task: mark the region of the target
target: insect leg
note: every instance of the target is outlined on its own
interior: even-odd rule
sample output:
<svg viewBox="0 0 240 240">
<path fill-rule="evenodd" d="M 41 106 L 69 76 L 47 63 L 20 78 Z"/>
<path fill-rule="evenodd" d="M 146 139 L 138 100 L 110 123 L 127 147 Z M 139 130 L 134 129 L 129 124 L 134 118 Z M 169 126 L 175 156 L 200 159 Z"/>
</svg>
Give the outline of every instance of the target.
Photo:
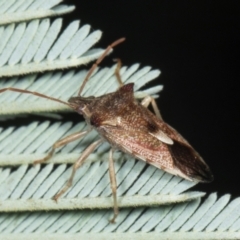
<svg viewBox="0 0 240 240">
<path fill-rule="evenodd" d="M 120 70 L 122 63 L 120 59 L 115 59 L 113 60 L 117 62 L 117 66 L 115 70 L 115 74 L 120 86 L 120 87 L 124 85 L 120 75 Z"/>
<path fill-rule="evenodd" d="M 73 166 L 72 172 L 70 177 L 66 184 L 53 198 L 56 202 L 59 198 L 59 197 L 63 195 L 72 185 L 73 179 L 77 169 L 82 165 L 87 158 L 95 149 L 97 147 L 105 140 L 102 139 L 100 139 L 94 142 L 85 149 L 82 153 L 80 157 L 75 163 Z"/>
<path fill-rule="evenodd" d="M 78 95 L 79 96 L 81 96 L 82 91 L 86 83 L 92 74 L 93 72 L 96 68 L 102 61 L 106 56 L 112 49 L 114 47 L 124 41 L 125 41 L 125 38 L 121 38 L 117 40 L 107 47 L 105 51 L 103 53 L 92 66 L 89 71 L 82 84 L 79 90 Z"/>
<path fill-rule="evenodd" d="M 117 217 L 119 212 L 118 208 L 117 199 L 117 190 L 116 177 L 114 165 L 113 158 L 113 152 L 114 152 L 113 148 L 111 148 L 109 154 L 109 171 L 111 187 L 113 196 L 114 208 L 114 215 L 112 219 L 109 221 L 114 224 Z"/>
<path fill-rule="evenodd" d="M 91 129 L 89 130 L 75 133 L 63 138 L 64 139 L 61 139 L 54 143 L 54 145 L 53 145 L 51 150 L 46 157 L 43 158 L 38 160 L 35 160 L 33 164 L 36 165 L 34 164 L 42 163 L 50 159 L 52 156 L 56 148 L 58 148 L 65 145 L 82 137 L 89 133 L 91 130 Z"/>
<path fill-rule="evenodd" d="M 161 117 L 160 111 L 158 107 L 154 98 L 148 95 L 148 96 L 145 97 L 141 102 L 142 105 L 147 108 L 151 102 L 154 111 L 157 117 L 162 120 L 162 115 Z"/>
</svg>

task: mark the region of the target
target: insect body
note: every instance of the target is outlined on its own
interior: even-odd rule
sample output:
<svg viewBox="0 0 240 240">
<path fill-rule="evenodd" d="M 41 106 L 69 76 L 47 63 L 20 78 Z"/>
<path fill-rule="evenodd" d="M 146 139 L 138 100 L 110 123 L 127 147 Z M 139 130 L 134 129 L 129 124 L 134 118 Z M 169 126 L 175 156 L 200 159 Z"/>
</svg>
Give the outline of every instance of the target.
<svg viewBox="0 0 240 240">
<path fill-rule="evenodd" d="M 147 162 L 172 174 L 177 175 L 192 181 L 208 182 L 212 180 L 212 175 L 209 168 L 199 155 L 179 133 L 151 112 L 134 98 L 133 87 L 134 83 L 128 83 L 115 92 L 94 98 L 73 97 L 68 100 L 73 109 L 84 116 L 87 122 L 98 131 L 101 136 L 111 144 L 113 148 L 121 150 L 137 158 Z"/>
<path fill-rule="evenodd" d="M 213 180 L 212 174 L 208 166 L 200 156 L 182 136 L 178 132 L 163 121 L 154 99 L 148 96 L 140 102 L 134 98 L 133 83 L 123 84 L 119 72 L 121 64 L 119 59 L 116 71 L 116 76 L 120 85 L 119 89 L 114 92 L 97 97 L 82 97 L 81 93 L 87 81 L 96 67 L 113 47 L 125 39 L 120 39 L 108 47 L 104 53 L 91 68 L 82 84 L 77 97 L 70 97 L 68 103 L 39 93 L 26 90 L 11 88 L 0 89 L 0 93 L 8 90 L 13 91 L 32 94 L 66 104 L 84 117 L 89 126 L 89 130 L 75 133 L 56 142 L 49 153 L 44 159 L 36 160 L 34 164 L 41 163 L 51 158 L 55 149 L 77 139 L 84 136 L 94 128 L 100 134 L 101 138 L 88 146 L 83 152 L 80 157 L 73 166 L 73 170 L 70 178 L 65 186 L 54 198 L 56 200 L 71 187 L 76 170 L 80 167 L 89 155 L 104 141 L 108 141 L 112 147 L 109 156 L 109 167 L 110 179 L 114 203 L 114 216 L 111 221 L 114 222 L 118 214 L 117 198 L 116 194 L 117 188 L 113 159 L 113 154 L 114 150 L 120 150 L 135 157 L 170 173 L 192 181 L 205 182 L 209 182 Z M 146 109 L 151 102 L 155 114 Z"/>
</svg>

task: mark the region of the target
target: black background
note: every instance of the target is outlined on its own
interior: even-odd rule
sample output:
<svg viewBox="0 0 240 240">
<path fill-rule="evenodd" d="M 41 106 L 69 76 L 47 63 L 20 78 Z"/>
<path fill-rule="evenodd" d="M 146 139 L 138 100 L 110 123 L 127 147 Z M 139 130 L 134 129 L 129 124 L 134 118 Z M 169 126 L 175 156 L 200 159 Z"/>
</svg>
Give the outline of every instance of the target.
<svg viewBox="0 0 240 240">
<path fill-rule="evenodd" d="M 111 56 L 103 62 L 103 66 L 112 64 L 111 59 L 116 57 L 121 58 L 125 65 L 130 65 L 139 61 L 143 66 L 148 65 L 161 70 L 161 76 L 153 82 L 153 86 L 159 83 L 164 84 L 164 89 L 158 102 L 164 120 L 178 130 L 196 149 L 210 166 L 215 176 L 214 182 L 207 184 L 198 184 L 195 189 L 210 192 L 216 191 L 221 195 L 225 193 L 230 193 L 235 197 L 240 195 L 239 143 L 239 103 L 239 79 L 240 10 L 237 1 L 169 1 L 165 0 L 145 1 L 75 1 L 71 0 L 64 3 L 76 5 L 76 11 L 63 17 L 66 24 L 75 19 L 81 19 L 81 24 L 88 23 L 95 29 L 101 29 L 104 35 L 97 46 L 105 47 L 115 40 L 121 37 L 126 37 L 127 41 L 116 48 Z"/>
</svg>

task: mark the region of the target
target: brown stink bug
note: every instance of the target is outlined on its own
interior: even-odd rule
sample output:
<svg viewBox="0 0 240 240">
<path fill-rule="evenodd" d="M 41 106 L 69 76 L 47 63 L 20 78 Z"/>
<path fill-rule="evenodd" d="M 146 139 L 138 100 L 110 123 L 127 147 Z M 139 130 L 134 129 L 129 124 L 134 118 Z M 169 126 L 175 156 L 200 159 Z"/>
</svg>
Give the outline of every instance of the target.
<svg viewBox="0 0 240 240">
<path fill-rule="evenodd" d="M 212 174 L 208 166 L 200 156 L 182 136 L 178 132 L 163 121 L 155 101 L 151 96 L 147 96 L 140 102 L 134 98 L 133 83 L 123 84 L 119 71 L 121 66 L 120 59 L 118 62 L 115 73 L 120 86 L 115 92 L 110 93 L 97 97 L 82 97 L 81 94 L 86 83 L 97 66 L 109 52 L 114 47 L 125 39 L 123 38 L 116 41 L 108 47 L 100 58 L 96 62 L 89 71 L 80 88 L 78 96 L 70 98 L 67 102 L 35 92 L 13 88 L 8 88 L 0 89 L 0 93 L 7 91 L 12 91 L 31 94 L 35 95 L 65 104 L 84 117 L 89 127 L 89 130 L 75 133 L 58 141 L 53 145 L 52 149 L 45 158 L 35 161 L 34 164 L 41 163 L 51 158 L 55 149 L 84 136 L 94 129 L 98 132 L 101 138 L 91 144 L 84 150 L 79 158 L 74 164 L 71 176 L 65 186 L 53 199 L 57 200 L 71 187 L 76 170 L 81 166 L 89 155 L 101 144 L 105 141 L 109 142 L 111 146 L 109 157 L 109 167 L 110 179 L 114 203 L 114 215 L 111 222 L 114 222 L 118 214 L 117 194 L 116 196 L 117 187 L 113 159 L 113 150 L 120 150 L 165 171 L 191 181 L 204 182 L 209 182 L 213 180 Z M 153 113 L 147 109 L 150 103 L 155 113 Z"/>
</svg>

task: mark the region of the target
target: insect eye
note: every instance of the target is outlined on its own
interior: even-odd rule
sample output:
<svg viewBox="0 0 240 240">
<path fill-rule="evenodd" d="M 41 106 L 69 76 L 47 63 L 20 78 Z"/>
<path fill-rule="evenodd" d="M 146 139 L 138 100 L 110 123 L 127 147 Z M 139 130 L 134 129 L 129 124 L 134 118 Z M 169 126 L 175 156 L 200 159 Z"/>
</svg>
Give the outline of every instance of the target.
<svg viewBox="0 0 240 240">
<path fill-rule="evenodd" d="M 101 119 L 98 115 L 94 114 L 93 114 L 90 119 L 91 126 L 92 125 L 96 127 L 99 127 L 101 124 Z"/>
</svg>

